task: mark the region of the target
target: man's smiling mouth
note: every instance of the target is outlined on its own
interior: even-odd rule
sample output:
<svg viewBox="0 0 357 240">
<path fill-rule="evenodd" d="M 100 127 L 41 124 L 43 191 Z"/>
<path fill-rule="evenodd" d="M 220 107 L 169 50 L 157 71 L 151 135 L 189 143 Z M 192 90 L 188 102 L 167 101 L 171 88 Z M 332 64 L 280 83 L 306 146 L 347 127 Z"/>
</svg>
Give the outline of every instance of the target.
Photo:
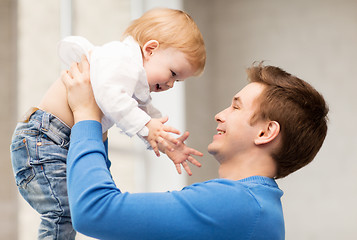
<svg viewBox="0 0 357 240">
<path fill-rule="evenodd" d="M 217 134 L 220 135 L 224 134 L 226 132 L 222 130 L 217 130 Z"/>
</svg>

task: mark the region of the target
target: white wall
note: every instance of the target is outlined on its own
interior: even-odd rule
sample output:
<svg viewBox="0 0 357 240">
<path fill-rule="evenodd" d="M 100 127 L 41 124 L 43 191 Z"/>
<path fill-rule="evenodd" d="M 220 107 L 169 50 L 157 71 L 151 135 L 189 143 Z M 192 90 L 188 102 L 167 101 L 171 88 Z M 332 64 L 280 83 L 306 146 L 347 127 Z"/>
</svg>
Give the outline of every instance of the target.
<svg viewBox="0 0 357 240">
<path fill-rule="evenodd" d="M 357 235 L 357 142 L 354 129 L 357 121 L 357 97 L 355 93 L 357 88 L 356 70 L 357 64 L 357 2 L 348 0 L 334 1 L 317 0 L 313 1 L 304 0 L 296 1 L 272 0 L 235 1 L 231 0 L 220 1 L 216 0 L 197 0 L 195 1 L 184 1 L 184 5 L 198 21 L 207 43 L 208 57 L 206 72 L 198 82 L 187 82 L 187 128 L 194 130 L 193 141 L 203 151 L 211 140 L 216 126 L 213 118 L 215 114 L 229 104 L 233 95 L 246 83 L 246 75 L 243 69 L 256 60 L 267 60 L 266 64 L 277 65 L 311 83 L 324 95 L 330 107 L 330 117 L 328 136 L 320 152 L 312 163 L 303 169 L 282 180 L 278 180 L 278 184 L 286 192 L 282 198 L 286 223 L 286 239 L 292 240 L 309 239 L 355 239 Z M 217 166 L 214 159 L 206 153 L 205 160 L 207 172 L 212 177 Z M 196 171 L 196 180 L 210 178 L 206 175 L 198 177 L 200 171 Z"/>
<path fill-rule="evenodd" d="M 16 204 L 17 194 L 16 184 L 13 177 L 13 173 L 11 165 L 9 147 L 12 134 L 12 129 L 16 126 L 17 104 L 16 98 L 17 92 L 17 73 L 16 60 L 17 46 L 16 42 L 17 36 L 17 4 L 15 1 L 7 0 L 2 0 L 0 4 L 0 73 L 1 71 L 0 80 L 1 85 L 0 92 L 0 104 L 1 108 L 0 117 L 0 159 L 1 163 L 0 174 L 0 228 L 1 238 L 8 239 L 16 239 L 18 235 L 16 222 L 17 222 L 18 209 Z"/>
</svg>

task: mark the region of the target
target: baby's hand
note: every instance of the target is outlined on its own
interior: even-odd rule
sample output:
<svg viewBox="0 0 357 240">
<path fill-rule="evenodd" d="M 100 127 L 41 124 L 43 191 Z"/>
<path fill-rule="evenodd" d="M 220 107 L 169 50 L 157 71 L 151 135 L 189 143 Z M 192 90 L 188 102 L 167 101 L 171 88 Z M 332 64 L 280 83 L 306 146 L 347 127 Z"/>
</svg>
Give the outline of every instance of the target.
<svg viewBox="0 0 357 240">
<path fill-rule="evenodd" d="M 194 149 L 187 146 L 184 142 L 188 137 L 190 132 L 186 132 L 180 137 L 176 139 L 179 140 L 179 144 L 173 145 L 172 143 L 171 146 L 174 150 L 166 150 L 165 152 L 170 159 L 172 160 L 176 167 L 178 173 L 181 174 L 181 165 L 180 167 L 181 164 L 190 177 L 192 174 L 187 162 L 188 161 L 197 166 L 197 167 L 201 167 L 201 164 L 191 155 L 202 156 L 204 155 L 200 152 Z"/>
<path fill-rule="evenodd" d="M 173 148 L 169 146 L 174 145 L 179 144 L 179 140 L 170 135 L 169 132 L 177 134 L 180 134 L 179 130 L 176 129 L 170 126 L 165 126 L 164 123 L 168 122 L 168 117 L 165 117 L 157 119 L 152 118 L 146 125 L 147 126 L 149 130 L 149 134 L 148 135 L 147 140 L 153 149 L 157 156 L 160 156 L 158 145 L 159 144 L 165 148 L 163 149 L 166 149 L 173 150 Z M 169 142 L 173 143 L 170 145 Z"/>
</svg>

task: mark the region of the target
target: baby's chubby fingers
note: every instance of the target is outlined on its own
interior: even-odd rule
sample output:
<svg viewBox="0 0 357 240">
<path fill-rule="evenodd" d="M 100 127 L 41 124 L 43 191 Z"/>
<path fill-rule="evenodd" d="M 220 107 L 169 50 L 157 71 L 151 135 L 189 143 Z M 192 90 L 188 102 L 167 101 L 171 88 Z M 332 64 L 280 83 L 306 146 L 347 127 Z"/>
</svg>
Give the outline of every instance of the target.
<svg viewBox="0 0 357 240">
<path fill-rule="evenodd" d="M 175 164 L 176 169 L 178 173 L 178 174 L 182 174 L 181 165 L 179 164 Z"/>
<path fill-rule="evenodd" d="M 170 126 L 168 126 L 164 125 L 164 131 L 173 133 L 178 134 L 180 134 L 180 131 Z M 157 119 L 163 124 L 164 124 L 168 121 L 168 117 L 167 116 Z"/>
<path fill-rule="evenodd" d="M 163 125 L 163 130 L 166 132 L 170 132 L 176 134 L 180 134 L 180 131 L 177 129 L 171 126 L 169 126 Z"/>
<path fill-rule="evenodd" d="M 155 143 L 157 142 L 153 140 L 148 142 L 150 143 L 150 144 L 157 157 L 161 156 L 160 155 L 157 143 Z"/>
</svg>

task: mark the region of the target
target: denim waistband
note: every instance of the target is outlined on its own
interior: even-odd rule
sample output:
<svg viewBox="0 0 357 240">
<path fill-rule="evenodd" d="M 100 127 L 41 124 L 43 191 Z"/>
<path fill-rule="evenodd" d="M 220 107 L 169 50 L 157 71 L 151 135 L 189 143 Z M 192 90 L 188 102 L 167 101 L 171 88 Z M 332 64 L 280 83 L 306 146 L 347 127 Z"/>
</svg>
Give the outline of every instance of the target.
<svg viewBox="0 0 357 240">
<path fill-rule="evenodd" d="M 39 109 L 33 113 L 29 117 L 29 122 L 36 124 L 40 131 L 45 134 L 53 141 L 58 145 L 64 148 L 68 149 L 69 145 L 71 129 L 68 125 L 67 126 L 64 122 L 54 115 L 45 111 Z"/>
</svg>

